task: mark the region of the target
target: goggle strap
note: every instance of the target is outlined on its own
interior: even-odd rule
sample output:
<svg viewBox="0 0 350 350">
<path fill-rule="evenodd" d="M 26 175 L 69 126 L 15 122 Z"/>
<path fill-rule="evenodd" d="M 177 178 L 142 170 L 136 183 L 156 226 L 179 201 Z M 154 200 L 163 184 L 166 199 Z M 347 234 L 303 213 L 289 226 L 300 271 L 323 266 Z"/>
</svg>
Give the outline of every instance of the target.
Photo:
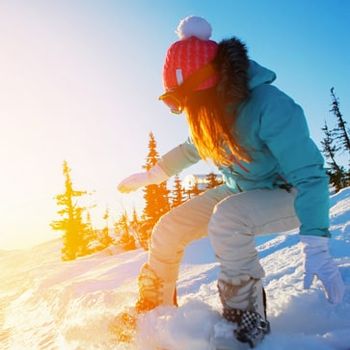
<svg viewBox="0 0 350 350">
<path fill-rule="evenodd" d="M 193 73 L 184 81 L 184 83 L 179 86 L 175 91 L 177 91 L 184 95 L 191 92 L 196 88 L 203 82 L 208 79 L 212 77 L 216 74 L 216 71 L 213 65 L 214 64 L 209 63 Z"/>
<path fill-rule="evenodd" d="M 159 97 L 159 99 L 164 101 L 168 105 L 170 104 L 165 101 L 168 99 L 175 100 L 175 106 L 176 104 L 181 107 L 177 109 L 172 109 L 172 113 L 179 114 L 183 111 L 183 98 L 187 95 L 195 90 L 201 83 L 214 76 L 215 76 L 216 72 L 215 68 L 214 68 L 213 64 L 209 63 L 198 70 L 192 74 L 186 79 L 184 83 L 179 86 L 175 89 L 171 91 L 166 92 Z"/>
</svg>

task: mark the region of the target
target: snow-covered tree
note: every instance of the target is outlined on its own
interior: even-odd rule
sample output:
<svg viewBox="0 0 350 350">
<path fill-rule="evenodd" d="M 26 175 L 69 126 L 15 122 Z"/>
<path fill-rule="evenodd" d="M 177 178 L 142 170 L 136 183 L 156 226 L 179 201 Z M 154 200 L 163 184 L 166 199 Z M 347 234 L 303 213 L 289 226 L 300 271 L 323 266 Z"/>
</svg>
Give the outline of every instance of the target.
<svg viewBox="0 0 350 350">
<path fill-rule="evenodd" d="M 337 123 L 337 127 L 333 129 L 334 135 L 336 140 L 339 141 L 340 146 L 342 150 L 346 151 L 350 154 L 350 140 L 349 131 L 346 126 L 347 122 L 344 119 L 339 107 L 339 100 L 336 96 L 334 92 L 334 87 L 332 87 L 330 91 L 331 91 L 332 101 L 332 107 L 330 111 L 333 112 L 335 117 L 336 117 Z"/>
<path fill-rule="evenodd" d="M 159 219 L 159 218 L 170 210 L 169 195 L 169 191 L 167 188 L 167 184 L 168 183 L 164 182 L 158 185 L 150 185 L 145 187 L 144 192 L 145 206 L 143 211 L 142 220 L 141 231 L 142 239 L 144 242 L 143 246 L 146 247 L 153 227 Z M 148 153 L 146 159 L 146 164 L 142 167 L 146 170 L 150 169 L 157 164 L 159 157 L 156 141 L 154 136 L 152 132 L 149 135 Z"/>
<path fill-rule="evenodd" d="M 339 165 L 336 160 L 336 154 L 339 150 L 341 148 L 334 143 L 334 137 L 333 132 L 329 129 L 326 120 L 324 126 L 322 129 L 325 136 L 321 142 L 322 146 L 322 151 L 326 158 L 329 166 L 327 170 L 328 176 L 329 174 L 331 184 L 335 187 L 336 191 L 338 191 L 347 185 L 347 176 L 344 167 Z"/>
<path fill-rule="evenodd" d="M 83 222 L 82 215 L 85 209 L 86 208 L 78 206 L 76 199 L 86 195 L 87 191 L 79 191 L 74 189 L 71 177 L 71 170 L 68 165 L 67 161 L 64 161 L 63 166 L 63 172 L 65 179 L 65 192 L 56 196 L 55 197 L 57 204 L 62 208 L 57 212 L 61 217 L 61 219 L 51 222 L 51 227 L 55 230 L 63 231 L 63 247 L 61 251 L 63 260 L 72 260 L 79 256 L 85 255 L 89 252 L 88 245 L 88 226 Z"/>
<path fill-rule="evenodd" d="M 213 171 L 206 176 L 207 188 L 209 189 L 214 188 L 223 183 L 222 182 L 222 181 Z"/>
<path fill-rule="evenodd" d="M 136 210 L 137 209 L 133 208 L 132 219 L 130 223 L 130 226 L 135 230 L 137 230 L 138 229 L 140 224 L 140 220 Z"/>
<path fill-rule="evenodd" d="M 101 232 L 100 231 L 99 240 L 101 248 L 102 249 L 106 248 L 112 244 L 113 244 L 113 240 L 109 232 L 109 223 L 110 213 L 108 208 L 107 207 L 105 213 L 104 211 L 103 220 L 105 221 L 105 225 Z"/>
<path fill-rule="evenodd" d="M 90 213 L 91 212 L 87 211 L 86 216 L 86 221 L 85 219 L 86 225 L 86 234 L 85 234 L 87 242 L 88 242 L 88 249 L 90 253 L 92 253 L 98 250 L 99 250 L 99 244 L 97 232 L 93 227 Z"/>
<path fill-rule="evenodd" d="M 119 238 L 116 243 L 120 247 L 125 250 L 132 250 L 136 249 L 135 239 L 131 233 L 130 234 L 129 225 L 129 221 L 127 213 L 125 212 L 120 218 L 115 225 L 115 230 Z"/>
<path fill-rule="evenodd" d="M 191 188 L 190 189 L 191 197 L 199 195 L 202 191 L 203 192 L 199 187 L 198 181 L 194 181 L 194 182 Z"/>
<path fill-rule="evenodd" d="M 171 205 L 172 207 L 176 207 L 180 205 L 185 202 L 184 191 L 181 180 L 177 174 L 175 177 L 174 184 L 174 188 L 172 192 L 171 193 Z"/>
</svg>

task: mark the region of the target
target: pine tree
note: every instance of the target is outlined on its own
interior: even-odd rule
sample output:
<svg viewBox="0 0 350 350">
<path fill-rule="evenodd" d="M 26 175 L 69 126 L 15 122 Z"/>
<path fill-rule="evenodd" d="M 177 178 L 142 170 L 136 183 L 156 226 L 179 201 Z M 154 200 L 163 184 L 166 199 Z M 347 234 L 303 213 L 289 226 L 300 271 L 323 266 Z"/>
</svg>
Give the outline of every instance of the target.
<svg viewBox="0 0 350 350">
<path fill-rule="evenodd" d="M 322 129 L 325 135 L 324 139 L 321 142 L 322 146 L 323 146 L 322 150 L 327 160 L 327 164 L 331 167 L 327 169 L 328 176 L 329 174 L 331 184 L 335 187 L 336 191 L 338 191 L 342 188 L 346 186 L 346 174 L 343 167 L 339 166 L 336 161 L 336 152 L 338 152 L 340 148 L 334 144 L 333 131 L 329 130 L 326 120 L 325 124 Z"/>
<path fill-rule="evenodd" d="M 86 231 L 85 235 L 89 252 L 90 253 L 95 251 L 99 249 L 96 249 L 98 244 L 98 238 L 96 232 L 93 227 L 92 224 L 92 222 L 90 212 L 87 212 L 86 217 Z"/>
<path fill-rule="evenodd" d="M 209 189 L 214 188 L 222 184 L 222 182 L 215 173 L 211 172 L 206 176 L 207 188 Z"/>
<path fill-rule="evenodd" d="M 51 227 L 55 230 L 63 231 L 63 247 L 61 251 L 63 260 L 72 260 L 79 256 L 84 255 L 88 253 L 87 228 L 87 225 L 83 223 L 82 214 L 85 208 L 78 206 L 74 198 L 79 198 L 87 193 L 84 191 L 79 191 L 74 189 L 70 174 L 71 170 L 65 160 L 63 166 L 63 172 L 65 179 L 65 192 L 56 196 L 55 197 L 57 204 L 63 208 L 58 211 L 58 214 L 62 217 L 60 220 L 56 220 L 51 223 Z"/>
<path fill-rule="evenodd" d="M 337 128 L 334 129 L 335 136 L 337 140 L 338 140 L 342 148 L 350 153 L 350 141 L 349 132 L 346 127 L 347 122 L 344 120 L 339 108 L 339 101 L 334 92 L 334 87 L 332 87 L 330 91 L 331 91 L 332 101 L 332 109 L 329 111 L 333 112 L 337 120 Z"/>
<path fill-rule="evenodd" d="M 132 228 L 136 230 L 137 230 L 140 223 L 138 215 L 135 208 L 134 207 L 133 211 L 131 223 L 130 223 Z"/>
<path fill-rule="evenodd" d="M 150 132 L 149 137 L 148 149 L 148 153 L 146 159 L 146 164 L 142 167 L 147 171 L 151 169 L 151 168 L 157 164 L 159 158 L 159 154 L 157 150 L 157 145 L 153 132 Z"/>
<path fill-rule="evenodd" d="M 190 192 L 192 197 L 195 196 L 199 195 L 199 194 L 204 191 L 202 191 L 200 190 L 199 185 L 197 180 L 195 180 L 191 188 L 190 187 Z"/>
<path fill-rule="evenodd" d="M 174 189 L 172 192 L 172 202 L 171 204 L 172 208 L 176 207 L 180 205 L 185 202 L 184 194 L 184 190 L 182 186 L 182 183 L 178 175 L 175 176 L 174 185 Z"/>
<path fill-rule="evenodd" d="M 108 208 L 106 208 L 106 210 L 103 216 L 103 220 L 105 221 L 105 226 L 102 230 L 101 234 L 99 238 L 101 249 L 104 249 L 113 244 L 113 240 L 109 233 L 109 223 L 110 213 Z"/>
<path fill-rule="evenodd" d="M 331 130 L 332 134 L 334 137 L 336 144 L 340 147 L 336 150 L 342 153 L 347 152 L 348 156 L 349 156 L 348 161 L 348 167 L 347 171 L 342 165 L 342 172 L 337 171 L 333 175 L 338 182 L 342 182 L 344 187 L 350 185 L 350 141 L 349 130 L 346 126 L 347 122 L 344 119 L 339 107 L 339 100 L 336 96 L 334 91 L 334 87 L 331 88 L 332 106 L 330 112 L 333 112 L 337 122 L 337 127 Z"/>
<path fill-rule="evenodd" d="M 125 250 L 132 250 L 136 249 L 135 239 L 134 238 L 129 229 L 129 221 L 126 211 L 120 218 L 118 222 L 116 223 L 115 227 L 117 232 L 120 236 L 120 237 L 117 243 L 119 246 Z"/>
<path fill-rule="evenodd" d="M 135 242 L 136 240 L 141 247 L 141 238 L 140 233 L 141 221 L 139 217 L 135 208 L 133 210 L 132 219 L 130 223 L 130 229 L 135 239 Z"/>
<path fill-rule="evenodd" d="M 148 243 L 153 227 L 159 219 L 159 218 L 170 210 L 169 197 L 169 193 L 166 182 L 164 182 L 158 185 L 150 185 L 145 187 L 144 192 L 145 206 L 142 217 L 143 219 L 142 225 L 140 229 L 140 233 L 142 237 L 142 243 L 143 247 L 147 249 Z M 148 154 L 147 153 L 146 164 L 142 167 L 148 171 L 149 170 L 158 163 L 159 155 L 156 149 L 157 145 L 152 131 L 149 135 Z"/>
<path fill-rule="evenodd" d="M 191 199 L 191 190 L 188 186 L 187 189 L 185 186 L 183 189 L 184 199 L 185 197 L 185 202 Z"/>
</svg>

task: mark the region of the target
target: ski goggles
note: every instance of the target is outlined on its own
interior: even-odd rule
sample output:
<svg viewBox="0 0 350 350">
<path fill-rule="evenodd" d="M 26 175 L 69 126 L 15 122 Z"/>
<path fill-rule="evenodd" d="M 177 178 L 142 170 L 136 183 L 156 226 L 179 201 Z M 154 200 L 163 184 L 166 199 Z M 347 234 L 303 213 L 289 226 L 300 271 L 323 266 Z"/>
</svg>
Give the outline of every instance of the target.
<svg viewBox="0 0 350 350">
<path fill-rule="evenodd" d="M 181 85 L 174 89 L 166 92 L 159 97 L 159 100 L 163 101 L 170 109 L 172 113 L 178 115 L 182 113 L 185 107 L 186 101 L 188 96 L 195 91 L 196 88 L 202 83 L 208 79 L 211 78 L 217 74 L 213 64 L 207 64 L 195 72 L 186 79 Z"/>
<path fill-rule="evenodd" d="M 163 101 L 170 109 L 173 114 L 180 114 L 183 112 L 185 103 L 185 97 L 183 96 L 179 96 L 177 90 L 172 90 L 174 91 L 170 91 L 166 92 L 159 97 L 159 100 Z"/>
</svg>

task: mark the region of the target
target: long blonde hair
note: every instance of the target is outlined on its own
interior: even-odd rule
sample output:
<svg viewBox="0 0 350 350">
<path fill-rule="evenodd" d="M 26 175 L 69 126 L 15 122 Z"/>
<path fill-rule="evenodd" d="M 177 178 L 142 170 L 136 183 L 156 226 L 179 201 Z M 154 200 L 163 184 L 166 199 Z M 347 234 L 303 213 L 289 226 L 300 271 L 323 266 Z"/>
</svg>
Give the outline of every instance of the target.
<svg viewBox="0 0 350 350">
<path fill-rule="evenodd" d="M 219 81 L 216 87 L 205 90 L 193 92 L 187 97 L 185 105 L 185 110 L 193 141 L 203 159 L 211 158 L 216 165 L 228 166 L 235 161 L 239 163 L 241 161 L 250 162 L 252 159 L 248 152 L 239 142 L 235 129 L 239 106 L 244 101 L 249 98 L 250 92 L 248 81 L 248 74 L 249 62 L 246 45 L 239 39 L 234 37 L 229 39 L 221 41 L 218 46 L 218 51 L 215 59 L 213 63 L 216 70 L 219 75 Z M 230 105 L 230 112 L 226 111 Z"/>
<path fill-rule="evenodd" d="M 218 166 L 228 166 L 232 164 L 234 160 L 250 162 L 251 158 L 246 150 L 239 143 L 238 139 L 234 133 L 235 123 L 237 116 L 237 111 L 234 107 L 229 116 L 226 111 L 226 104 L 218 97 L 216 88 L 213 88 L 196 92 L 192 94 L 187 99 L 185 107 L 185 111 L 192 139 L 202 159 L 210 159 Z"/>
</svg>

